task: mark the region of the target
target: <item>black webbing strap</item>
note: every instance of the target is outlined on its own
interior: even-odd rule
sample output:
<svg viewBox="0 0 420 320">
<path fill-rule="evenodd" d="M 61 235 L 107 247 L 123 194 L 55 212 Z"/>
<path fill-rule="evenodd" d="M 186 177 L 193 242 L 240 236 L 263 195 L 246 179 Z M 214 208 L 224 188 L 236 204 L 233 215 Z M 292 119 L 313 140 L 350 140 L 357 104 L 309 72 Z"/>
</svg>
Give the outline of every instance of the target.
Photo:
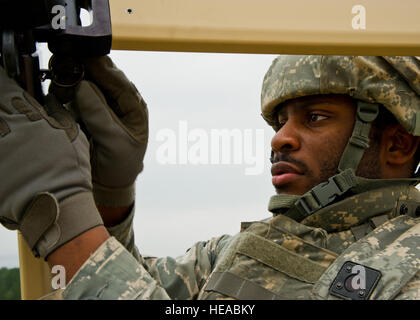
<svg viewBox="0 0 420 320">
<path fill-rule="evenodd" d="M 213 272 L 210 277 L 207 284 L 206 283 L 205 291 L 214 291 L 239 300 L 280 300 L 281 298 L 277 295 L 253 282 L 242 278 L 232 273 L 228 272 Z"/>
</svg>

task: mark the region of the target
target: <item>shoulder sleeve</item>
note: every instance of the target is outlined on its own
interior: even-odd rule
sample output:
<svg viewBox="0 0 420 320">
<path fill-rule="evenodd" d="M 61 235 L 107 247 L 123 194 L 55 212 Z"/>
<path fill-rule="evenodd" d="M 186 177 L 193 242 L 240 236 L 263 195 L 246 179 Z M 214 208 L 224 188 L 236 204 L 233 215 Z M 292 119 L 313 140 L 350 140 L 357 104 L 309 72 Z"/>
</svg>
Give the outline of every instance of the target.
<svg viewBox="0 0 420 320">
<path fill-rule="evenodd" d="M 410 282 L 409 282 L 402 288 L 401 292 L 397 295 L 395 299 L 398 300 L 420 300 L 420 271 L 416 273 L 416 274 Z"/>
<path fill-rule="evenodd" d="M 205 242 L 199 242 L 187 251 L 185 255 L 177 258 L 142 258 L 138 261 L 116 238 L 111 237 L 100 246 L 82 266 L 62 293 L 63 299 L 102 299 L 106 300 L 123 299 L 156 299 L 160 300 L 171 299 L 195 299 L 210 274 L 219 251 L 229 240 L 230 236 L 224 236 Z"/>
<path fill-rule="evenodd" d="M 159 286 L 158 284 L 138 261 L 127 250 L 124 246 L 113 237 L 111 237 L 99 247 L 82 266 L 66 287 L 62 293 L 63 299 L 78 300 L 106 300 L 127 299 L 131 300 L 136 299 L 157 299 L 164 300 L 169 298 L 164 289 Z"/>
<path fill-rule="evenodd" d="M 230 240 L 231 236 L 225 235 L 220 237 L 214 238 L 208 241 L 198 242 L 185 253 L 185 255 L 175 258 L 167 257 L 163 258 L 145 257 L 143 260 L 148 271 L 158 282 L 165 290 L 172 299 L 181 299 L 183 300 L 196 299 L 200 291 L 214 268 L 215 262 L 220 252 Z"/>
</svg>

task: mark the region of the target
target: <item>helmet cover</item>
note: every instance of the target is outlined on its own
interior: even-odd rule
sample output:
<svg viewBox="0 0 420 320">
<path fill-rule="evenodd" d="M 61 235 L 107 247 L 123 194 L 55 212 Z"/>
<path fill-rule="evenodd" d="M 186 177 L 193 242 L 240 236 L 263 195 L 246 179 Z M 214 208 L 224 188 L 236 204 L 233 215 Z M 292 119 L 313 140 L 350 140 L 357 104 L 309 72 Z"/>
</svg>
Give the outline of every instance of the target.
<svg viewBox="0 0 420 320">
<path fill-rule="evenodd" d="M 262 117 L 277 131 L 278 122 L 276 116 L 277 107 L 282 103 L 288 100 L 305 96 L 323 94 L 344 94 L 365 102 L 378 103 L 386 107 L 395 117 L 400 124 L 411 134 L 420 136 L 420 61 L 417 57 L 399 56 L 388 57 L 374 56 L 329 56 L 307 55 L 282 55 L 274 60 L 264 78 L 261 96 Z"/>
</svg>

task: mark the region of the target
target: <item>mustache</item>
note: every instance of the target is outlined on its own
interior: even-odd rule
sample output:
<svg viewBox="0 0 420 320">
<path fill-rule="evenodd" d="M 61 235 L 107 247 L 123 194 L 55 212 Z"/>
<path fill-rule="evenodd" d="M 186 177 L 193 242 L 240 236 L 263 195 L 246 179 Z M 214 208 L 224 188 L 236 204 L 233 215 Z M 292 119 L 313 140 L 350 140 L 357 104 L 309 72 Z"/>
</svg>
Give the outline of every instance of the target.
<svg viewBox="0 0 420 320">
<path fill-rule="evenodd" d="M 303 172 L 308 172 L 310 171 L 306 164 L 294 158 L 287 153 L 274 153 L 274 151 L 271 151 L 271 153 L 270 162 L 273 164 L 281 161 L 290 163 L 298 168 Z"/>
</svg>

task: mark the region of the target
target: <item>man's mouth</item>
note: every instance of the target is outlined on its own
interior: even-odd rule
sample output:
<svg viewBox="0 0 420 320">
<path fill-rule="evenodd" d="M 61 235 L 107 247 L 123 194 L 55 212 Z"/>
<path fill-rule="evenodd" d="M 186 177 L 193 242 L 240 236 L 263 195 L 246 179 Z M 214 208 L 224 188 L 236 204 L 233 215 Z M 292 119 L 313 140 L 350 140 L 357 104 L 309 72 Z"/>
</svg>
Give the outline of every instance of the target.
<svg viewBox="0 0 420 320">
<path fill-rule="evenodd" d="M 286 162 L 281 161 L 273 164 L 271 169 L 272 177 L 272 182 L 275 187 L 279 187 L 287 183 L 289 183 L 293 181 L 303 174 L 298 168 L 291 164 Z"/>
</svg>

